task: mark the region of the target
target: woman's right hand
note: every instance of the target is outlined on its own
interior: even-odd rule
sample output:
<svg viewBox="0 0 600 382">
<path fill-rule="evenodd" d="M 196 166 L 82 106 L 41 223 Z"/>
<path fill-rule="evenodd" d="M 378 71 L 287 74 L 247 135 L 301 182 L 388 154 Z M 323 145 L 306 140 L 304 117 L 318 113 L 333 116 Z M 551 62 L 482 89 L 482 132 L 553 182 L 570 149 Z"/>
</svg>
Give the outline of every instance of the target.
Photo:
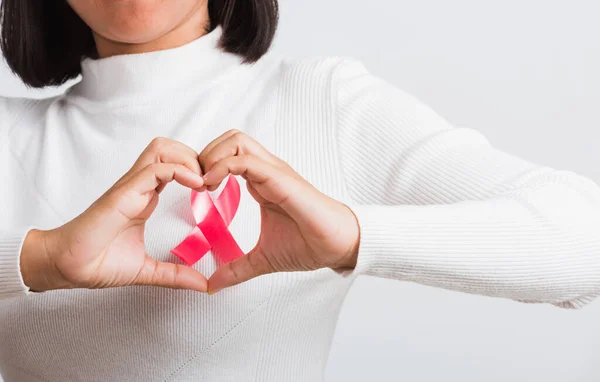
<svg viewBox="0 0 600 382">
<path fill-rule="evenodd" d="M 20 259 L 21 271 L 25 284 L 33 291 L 76 288 L 104 288 L 135 285 L 150 285 L 182 289 L 190 289 L 204 292 L 207 288 L 206 278 L 190 267 L 156 261 L 145 252 L 144 237 L 145 224 L 157 206 L 160 193 L 169 182 L 174 181 L 192 189 L 203 190 L 202 171 L 198 161 L 198 154 L 187 145 L 165 138 L 157 138 L 152 141 L 128 172 L 84 212 L 63 226 L 47 231 L 31 230 L 24 241 Z"/>
</svg>

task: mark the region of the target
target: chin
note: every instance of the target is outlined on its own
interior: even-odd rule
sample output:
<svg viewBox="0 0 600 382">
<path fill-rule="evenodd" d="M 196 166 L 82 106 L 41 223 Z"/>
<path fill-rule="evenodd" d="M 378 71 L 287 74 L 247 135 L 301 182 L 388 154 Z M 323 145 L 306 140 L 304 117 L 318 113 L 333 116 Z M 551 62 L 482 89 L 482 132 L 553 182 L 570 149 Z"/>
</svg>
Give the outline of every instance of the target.
<svg viewBox="0 0 600 382">
<path fill-rule="evenodd" d="M 162 11 L 161 7 L 157 6 L 152 7 L 145 3 L 153 3 L 153 1 L 141 1 L 113 0 L 108 2 L 121 6 L 114 6 L 104 10 L 104 15 L 96 27 L 92 27 L 97 33 L 110 40 L 125 43 L 145 43 L 154 39 L 167 32 L 175 26 L 178 21 L 171 16 L 169 11 Z M 137 3 L 144 4 L 138 7 Z"/>
<path fill-rule="evenodd" d="M 157 20 L 141 20 L 137 19 L 123 18 L 123 22 L 116 22 L 112 19 L 109 24 L 105 24 L 102 28 L 98 28 L 96 32 L 105 38 L 117 42 L 131 44 L 138 44 L 150 42 L 167 33 L 173 27 L 158 18 Z"/>
<path fill-rule="evenodd" d="M 205 1 L 179 0 L 99 0 L 94 1 L 86 0 L 69 0 L 69 4 L 79 15 L 96 33 L 109 40 L 122 43 L 137 44 L 150 42 L 173 29 L 191 14 L 201 4 L 205 4 Z"/>
</svg>

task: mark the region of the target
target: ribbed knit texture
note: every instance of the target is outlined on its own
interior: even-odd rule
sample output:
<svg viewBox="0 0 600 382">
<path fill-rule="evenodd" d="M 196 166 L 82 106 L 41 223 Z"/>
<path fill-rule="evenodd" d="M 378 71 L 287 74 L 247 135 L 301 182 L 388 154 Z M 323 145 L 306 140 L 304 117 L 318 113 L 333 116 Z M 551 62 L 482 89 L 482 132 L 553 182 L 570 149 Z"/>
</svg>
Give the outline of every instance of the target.
<svg viewBox="0 0 600 382">
<path fill-rule="evenodd" d="M 0 291 L 2 291 L 2 298 L 7 298 L 13 296 L 18 296 L 28 292 L 28 288 L 23 282 L 20 270 L 19 257 L 14 255 L 20 252 L 24 239 L 30 228 L 27 228 L 16 233 L 12 233 L 5 231 L 0 232 Z"/>
<path fill-rule="evenodd" d="M 566 308 L 581 308 L 600 293 L 600 188 L 581 175 L 537 165 L 498 150 L 474 129 L 455 127 L 411 95 L 370 74 L 358 60 L 337 57 L 291 60 L 269 54 L 254 65 L 242 65 L 240 58 L 216 49 L 220 28 L 198 40 L 177 49 L 83 62 L 83 80 L 65 95 L 42 101 L 0 99 L 0 174 L 4 180 L 0 198 L 0 370 L 5 381 L 321 381 L 340 307 L 352 282 L 358 275 L 370 275 L 526 302 L 549 303 Z M 352 270 L 269 274 L 212 295 L 148 287 L 28 293 L 19 273 L 19 253 L 29 228 L 52 229 L 72 220 L 99 197 L 129 168 L 153 137 L 164 136 L 181 141 L 198 151 L 231 127 L 240 129 L 283 159 L 320 190 L 353 208 L 362 230 L 357 267 Z M 194 221 L 189 206 L 189 190 L 175 184 L 168 186 L 146 228 L 146 251 L 158 260 L 178 262 L 169 252 L 193 229 Z M 230 229 L 244 251 L 253 248 L 260 234 L 260 210 L 242 183 L 242 201 Z M 217 268 L 210 252 L 194 267 L 209 277 Z"/>
</svg>

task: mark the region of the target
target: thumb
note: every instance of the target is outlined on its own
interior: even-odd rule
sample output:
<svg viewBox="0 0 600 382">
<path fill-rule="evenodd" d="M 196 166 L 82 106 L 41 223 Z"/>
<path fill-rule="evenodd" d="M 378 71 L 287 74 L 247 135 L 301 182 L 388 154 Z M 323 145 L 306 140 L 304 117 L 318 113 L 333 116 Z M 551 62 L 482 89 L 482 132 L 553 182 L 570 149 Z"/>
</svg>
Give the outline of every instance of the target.
<svg viewBox="0 0 600 382">
<path fill-rule="evenodd" d="M 187 289 L 202 292 L 207 292 L 207 281 L 204 275 L 193 269 L 185 265 L 161 262 L 146 256 L 145 262 L 134 280 L 133 285 L 139 285 L 156 286 L 177 289 Z"/>
<path fill-rule="evenodd" d="M 222 266 L 215 271 L 208 281 L 208 293 L 213 294 L 225 288 L 233 286 L 247 281 L 251 279 L 265 274 L 272 273 L 275 271 L 267 259 L 257 247 L 246 255 Z"/>
</svg>

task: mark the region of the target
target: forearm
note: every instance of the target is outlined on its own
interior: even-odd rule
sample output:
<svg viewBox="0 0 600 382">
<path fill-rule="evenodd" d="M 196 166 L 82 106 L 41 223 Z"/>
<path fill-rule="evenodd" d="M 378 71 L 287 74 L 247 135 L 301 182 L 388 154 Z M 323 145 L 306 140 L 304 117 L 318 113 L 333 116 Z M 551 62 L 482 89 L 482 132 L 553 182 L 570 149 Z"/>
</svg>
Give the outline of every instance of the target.
<svg viewBox="0 0 600 382">
<path fill-rule="evenodd" d="M 339 162 L 351 200 L 350 204 L 359 220 L 361 240 L 354 272 L 411 281 L 444 288 L 523 301 L 547 302 L 566 307 L 581 306 L 600 293 L 600 187 L 590 180 L 574 173 L 538 165 L 493 147 L 485 136 L 473 129 L 455 127 L 416 98 L 372 75 L 358 62 L 348 61 L 339 66 L 333 85 L 338 103 L 338 134 Z"/>
<path fill-rule="evenodd" d="M 584 178 L 557 172 L 556 179 L 552 180 L 552 175 L 545 181 L 533 179 L 529 185 L 515 192 L 484 200 L 441 205 L 400 205 L 394 206 L 372 205 L 352 205 L 361 226 L 361 239 L 355 273 L 416 282 L 427 285 L 471 293 L 531 302 L 545 302 L 566 307 L 580 307 L 600 293 L 600 190 Z"/>
</svg>

